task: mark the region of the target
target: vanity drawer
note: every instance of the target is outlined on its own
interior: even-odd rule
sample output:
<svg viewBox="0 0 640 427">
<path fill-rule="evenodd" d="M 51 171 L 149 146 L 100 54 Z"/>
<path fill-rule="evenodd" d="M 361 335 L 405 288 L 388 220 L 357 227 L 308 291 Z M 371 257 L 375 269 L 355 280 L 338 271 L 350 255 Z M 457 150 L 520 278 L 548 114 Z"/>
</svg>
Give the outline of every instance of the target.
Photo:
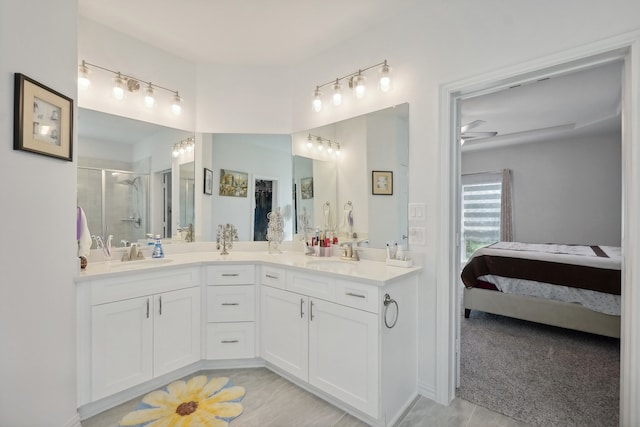
<svg viewBox="0 0 640 427">
<path fill-rule="evenodd" d="M 206 355 L 207 359 L 232 359 L 251 358 L 255 357 L 255 326 L 253 322 L 236 322 L 234 323 L 209 323 L 207 326 L 207 348 Z"/>
<path fill-rule="evenodd" d="M 282 289 L 286 289 L 286 270 L 282 268 L 267 266 L 266 265 L 261 267 L 261 284 Z"/>
<path fill-rule="evenodd" d="M 123 275 L 116 277 L 95 280 L 91 292 L 91 304 L 95 305 L 139 297 L 174 290 L 200 286 L 201 282 L 200 269 L 189 267 L 187 268 L 164 268 L 160 270 L 140 272 L 131 272 L 125 276 Z"/>
<path fill-rule="evenodd" d="M 213 266 L 207 267 L 207 285 L 222 285 L 251 284 L 255 284 L 255 269 L 254 265 L 222 265 L 218 266 Z"/>
<path fill-rule="evenodd" d="M 355 282 L 351 282 L 343 280 L 336 280 L 336 302 L 343 305 L 367 311 L 378 315 L 380 305 L 378 295 L 379 297 L 379 288 L 375 286 Z"/>
<path fill-rule="evenodd" d="M 253 321 L 255 317 L 255 285 L 234 285 L 232 286 L 207 286 L 207 322 L 213 322 Z"/>
<path fill-rule="evenodd" d="M 315 273 L 313 274 L 302 272 L 295 270 L 287 270 L 287 290 L 303 294 L 308 296 L 320 298 L 329 301 L 335 301 L 335 280 L 334 278 Z"/>
</svg>

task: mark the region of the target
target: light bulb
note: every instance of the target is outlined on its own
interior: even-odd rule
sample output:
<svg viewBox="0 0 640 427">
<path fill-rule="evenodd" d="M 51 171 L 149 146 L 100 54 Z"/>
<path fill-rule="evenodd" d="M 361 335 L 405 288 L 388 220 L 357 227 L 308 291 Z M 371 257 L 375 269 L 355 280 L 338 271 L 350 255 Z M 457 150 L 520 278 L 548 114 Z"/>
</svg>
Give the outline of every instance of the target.
<svg viewBox="0 0 640 427">
<path fill-rule="evenodd" d="M 385 59 L 384 64 L 380 69 L 380 71 L 379 86 L 381 91 L 386 92 L 390 90 L 391 86 L 390 68 L 388 65 L 386 60 Z"/>
<path fill-rule="evenodd" d="M 174 146 L 173 148 L 172 155 L 174 158 L 179 156 L 179 152 L 178 147 Z"/>
<path fill-rule="evenodd" d="M 82 64 L 78 66 L 78 84 L 80 89 L 83 90 L 87 90 L 90 85 L 90 80 L 88 76 L 89 72 L 84 60 L 83 60 Z"/>
<path fill-rule="evenodd" d="M 336 156 L 340 156 L 341 152 L 340 144 L 339 143 L 337 144 L 336 153 L 335 151 Z"/>
<path fill-rule="evenodd" d="M 177 91 L 173 98 L 171 108 L 172 112 L 176 115 L 180 115 L 181 113 L 181 102 L 182 100 Z"/>
<path fill-rule="evenodd" d="M 365 78 L 360 71 L 358 75 L 354 77 L 354 91 L 356 98 L 360 99 L 364 97 L 366 89 L 365 84 Z"/>
<path fill-rule="evenodd" d="M 332 145 L 332 144 L 329 140 L 328 144 L 328 148 L 327 149 L 328 153 L 332 153 L 333 150 Z"/>
<path fill-rule="evenodd" d="M 314 111 L 317 112 L 321 111 L 322 107 L 322 104 L 321 93 L 318 87 L 317 87 L 314 93 L 314 97 L 312 102 L 312 106 Z"/>
<path fill-rule="evenodd" d="M 308 136 L 307 142 L 307 146 L 308 148 L 312 148 L 313 143 L 312 142 L 312 138 L 310 134 Z"/>
<path fill-rule="evenodd" d="M 153 108 L 155 104 L 154 91 L 154 90 L 152 86 L 150 82 L 145 90 L 144 100 L 145 104 L 148 108 Z"/>
<path fill-rule="evenodd" d="M 114 97 L 118 100 L 122 100 L 124 97 L 124 82 L 122 78 L 120 73 L 117 73 L 117 75 L 114 79 L 114 85 L 112 91 Z"/>
<path fill-rule="evenodd" d="M 186 150 L 185 147 L 186 146 L 182 143 L 181 142 L 179 149 L 179 154 L 184 154 Z"/>
<path fill-rule="evenodd" d="M 334 106 L 340 106 L 342 103 L 342 88 L 340 84 L 338 79 L 336 79 L 336 81 L 334 85 L 333 86 L 333 90 L 332 101 Z"/>
<path fill-rule="evenodd" d="M 322 141 L 320 137 L 318 137 L 317 140 L 317 147 L 318 151 L 322 151 L 323 147 Z"/>
</svg>

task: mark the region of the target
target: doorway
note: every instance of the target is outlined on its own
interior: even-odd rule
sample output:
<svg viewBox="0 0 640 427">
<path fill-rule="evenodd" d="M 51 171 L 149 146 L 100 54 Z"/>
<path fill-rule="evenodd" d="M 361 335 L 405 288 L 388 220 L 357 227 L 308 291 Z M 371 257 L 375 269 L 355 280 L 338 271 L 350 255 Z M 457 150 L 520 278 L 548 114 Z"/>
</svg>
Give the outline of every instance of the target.
<svg viewBox="0 0 640 427">
<path fill-rule="evenodd" d="M 274 203 L 277 200 L 274 196 L 277 186 L 277 180 L 262 178 L 256 178 L 254 181 L 254 204 L 252 226 L 252 241 L 267 241 L 268 219 L 269 213 L 273 211 L 275 206 Z"/>
<path fill-rule="evenodd" d="M 640 80 L 632 71 L 635 67 L 630 47 L 636 39 L 629 36 L 624 40 L 615 40 L 580 49 L 551 59 L 533 61 L 513 69 L 493 73 L 482 79 L 477 77 L 464 81 L 452 83 L 441 87 L 441 154 L 440 159 L 442 180 L 440 188 L 440 201 L 443 215 L 439 247 L 444 255 L 439 260 L 438 286 L 439 290 L 436 304 L 450 307 L 447 311 L 437 316 L 440 327 L 436 333 L 436 345 L 446 347 L 447 351 L 439 352 L 436 356 L 436 400 L 446 404 L 454 398 L 458 364 L 460 323 L 456 287 L 451 284 L 457 283 L 459 267 L 457 260 L 460 242 L 456 238 L 460 228 L 459 205 L 460 148 L 456 141 L 457 131 L 460 127 L 459 102 L 465 98 L 490 93 L 513 85 L 548 76 L 558 75 L 616 60 L 624 60 L 623 97 L 623 109 L 632 119 L 623 122 L 623 198 L 625 202 L 622 213 L 623 249 L 626 255 L 622 273 L 622 293 L 629 292 L 626 287 L 634 275 L 634 269 L 630 257 L 636 258 L 636 231 L 634 215 L 638 197 L 625 182 L 629 183 L 632 176 L 632 169 L 638 167 L 639 160 L 631 157 L 635 134 L 635 119 L 632 115 L 639 104 L 637 94 L 631 90 Z M 622 300 L 623 307 L 622 326 L 623 331 L 622 342 L 631 341 L 622 347 L 621 360 L 621 422 L 635 420 L 637 415 L 632 411 L 636 390 L 633 386 L 635 369 L 632 363 L 637 338 L 630 331 L 630 315 L 638 304 L 638 298 Z"/>
</svg>

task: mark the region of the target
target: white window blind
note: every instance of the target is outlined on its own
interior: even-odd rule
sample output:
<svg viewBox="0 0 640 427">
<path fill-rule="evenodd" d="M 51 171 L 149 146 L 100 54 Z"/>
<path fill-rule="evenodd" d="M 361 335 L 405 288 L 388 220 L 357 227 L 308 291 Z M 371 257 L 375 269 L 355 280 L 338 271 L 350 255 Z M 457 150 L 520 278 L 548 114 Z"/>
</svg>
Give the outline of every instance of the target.
<svg viewBox="0 0 640 427">
<path fill-rule="evenodd" d="M 466 262 L 473 252 L 477 249 L 500 240 L 500 229 L 502 186 L 502 173 L 485 173 L 462 175 L 462 228 L 461 262 Z"/>
</svg>

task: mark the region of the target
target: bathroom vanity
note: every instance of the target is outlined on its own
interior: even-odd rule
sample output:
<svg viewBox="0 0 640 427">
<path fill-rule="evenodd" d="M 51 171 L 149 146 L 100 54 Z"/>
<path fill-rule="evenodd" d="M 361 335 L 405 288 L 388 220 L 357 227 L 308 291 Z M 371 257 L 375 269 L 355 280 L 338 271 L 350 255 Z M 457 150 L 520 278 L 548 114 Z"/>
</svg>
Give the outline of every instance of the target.
<svg viewBox="0 0 640 427">
<path fill-rule="evenodd" d="M 200 370 L 265 366 L 371 425 L 386 426 L 395 422 L 417 395 L 417 268 L 392 267 L 377 261 L 343 261 L 335 257 L 318 258 L 292 252 L 275 255 L 257 251 L 239 251 L 223 256 L 213 251 L 176 253 L 160 260 L 90 263 L 88 269 L 77 277 L 78 297 L 78 407 L 83 419 Z"/>
</svg>

